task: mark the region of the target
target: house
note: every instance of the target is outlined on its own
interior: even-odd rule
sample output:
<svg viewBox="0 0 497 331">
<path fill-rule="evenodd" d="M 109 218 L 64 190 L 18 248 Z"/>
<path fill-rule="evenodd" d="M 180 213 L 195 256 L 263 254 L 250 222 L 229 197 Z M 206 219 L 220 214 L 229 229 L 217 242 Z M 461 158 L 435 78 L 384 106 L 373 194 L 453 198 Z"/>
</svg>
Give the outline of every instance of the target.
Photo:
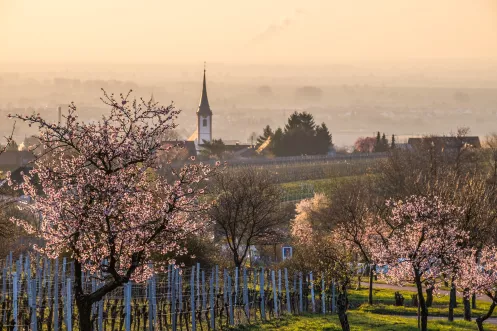
<svg viewBox="0 0 497 331">
<path fill-rule="evenodd" d="M 457 151 L 464 147 L 481 148 L 481 144 L 480 140 L 478 136 L 459 137 L 441 136 L 432 136 L 434 137 L 412 138 L 408 138 L 408 147 L 415 149 L 432 146 L 438 151 Z"/>
<path fill-rule="evenodd" d="M 31 162 L 35 160 L 35 155 L 30 151 L 12 151 L 8 150 L 0 154 L 0 170 L 7 171 L 17 169 L 17 168 L 27 166 Z"/>
</svg>

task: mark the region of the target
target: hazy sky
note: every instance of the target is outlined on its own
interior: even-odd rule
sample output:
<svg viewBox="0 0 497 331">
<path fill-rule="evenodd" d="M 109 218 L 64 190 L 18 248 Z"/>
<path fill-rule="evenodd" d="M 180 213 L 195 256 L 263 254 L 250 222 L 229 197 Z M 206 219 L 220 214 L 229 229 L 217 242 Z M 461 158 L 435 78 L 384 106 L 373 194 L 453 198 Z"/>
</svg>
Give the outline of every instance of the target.
<svg viewBox="0 0 497 331">
<path fill-rule="evenodd" d="M 21 62 L 49 63 L 102 62 L 125 63 L 198 63 L 204 61 L 242 63 L 280 63 L 293 64 L 328 63 L 337 61 L 402 60 L 441 58 L 456 59 L 472 58 L 497 59 L 497 0 L 251 0 L 247 1 L 227 0 L 194 1 L 146 0 L 0 0 L 0 63 Z"/>
</svg>

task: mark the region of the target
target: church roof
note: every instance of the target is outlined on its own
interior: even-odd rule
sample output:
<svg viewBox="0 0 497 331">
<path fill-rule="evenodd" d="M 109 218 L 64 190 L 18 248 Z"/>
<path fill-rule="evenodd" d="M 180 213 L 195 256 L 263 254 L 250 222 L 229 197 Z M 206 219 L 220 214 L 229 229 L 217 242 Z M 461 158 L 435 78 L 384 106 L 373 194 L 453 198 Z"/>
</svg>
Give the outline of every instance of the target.
<svg viewBox="0 0 497 331">
<path fill-rule="evenodd" d="M 204 68 L 203 87 L 200 102 L 197 112 L 197 114 L 205 116 L 211 116 L 212 112 L 210 108 L 207 95 L 206 80 L 206 72 Z"/>
</svg>

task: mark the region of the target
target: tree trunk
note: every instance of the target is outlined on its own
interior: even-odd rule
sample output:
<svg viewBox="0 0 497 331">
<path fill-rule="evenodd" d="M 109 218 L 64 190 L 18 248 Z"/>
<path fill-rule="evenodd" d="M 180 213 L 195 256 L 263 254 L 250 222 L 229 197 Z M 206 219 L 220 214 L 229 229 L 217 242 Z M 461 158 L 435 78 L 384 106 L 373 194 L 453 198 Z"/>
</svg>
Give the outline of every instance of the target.
<svg viewBox="0 0 497 331">
<path fill-rule="evenodd" d="M 477 309 L 476 300 L 476 295 L 477 294 L 473 293 L 472 298 L 472 309 Z"/>
<path fill-rule="evenodd" d="M 469 321 L 471 321 L 471 305 L 468 293 L 467 294 L 468 290 L 466 289 L 465 289 L 463 294 L 464 294 L 463 298 L 464 312 L 464 320 Z"/>
<path fill-rule="evenodd" d="M 456 306 L 456 288 L 454 283 L 452 283 L 451 286 L 450 295 L 449 300 L 450 298 L 449 305 L 449 310 L 448 321 L 454 321 L 454 309 Z"/>
<path fill-rule="evenodd" d="M 79 297 L 81 298 L 76 297 L 76 305 L 78 309 L 79 317 L 79 331 L 92 331 L 91 314 L 91 309 L 92 305 L 89 301 L 88 299 Z"/>
<path fill-rule="evenodd" d="M 434 287 L 430 286 L 426 288 L 426 294 L 427 296 L 426 301 L 426 305 L 427 307 L 431 307 L 433 303 L 433 288 Z"/>
<path fill-rule="evenodd" d="M 342 329 L 342 331 L 350 331 L 350 326 L 348 321 L 348 317 L 346 312 L 347 310 L 347 300 L 346 281 L 345 283 L 340 285 L 340 288 L 337 299 L 337 312 L 340 322 Z"/>
<path fill-rule="evenodd" d="M 357 279 L 357 283 L 356 290 L 361 290 L 361 276 L 362 275 L 358 274 Z"/>
<path fill-rule="evenodd" d="M 415 281 L 417 289 L 418 297 L 418 303 L 420 308 L 421 322 L 421 330 L 423 331 L 427 331 L 428 310 L 423 293 L 421 278 L 418 271 L 416 269 L 415 272 Z"/>
<path fill-rule="evenodd" d="M 373 304 L 373 282 L 375 265 L 371 265 L 370 267 L 369 284 L 368 302 L 369 306 Z"/>
<path fill-rule="evenodd" d="M 476 321 L 478 328 L 479 331 L 484 331 L 483 324 L 484 321 L 490 317 L 493 313 L 494 309 L 496 305 L 495 301 L 493 301 L 487 313 L 476 318 Z"/>
</svg>

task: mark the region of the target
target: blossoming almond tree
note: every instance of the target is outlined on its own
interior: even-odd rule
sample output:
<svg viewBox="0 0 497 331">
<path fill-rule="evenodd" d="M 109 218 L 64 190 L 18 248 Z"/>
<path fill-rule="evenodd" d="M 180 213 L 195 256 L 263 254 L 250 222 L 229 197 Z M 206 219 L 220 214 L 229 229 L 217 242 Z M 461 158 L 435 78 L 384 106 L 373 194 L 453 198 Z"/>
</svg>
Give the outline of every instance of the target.
<svg viewBox="0 0 497 331">
<path fill-rule="evenodd" d="M 43 220 L 38 230 L 19 219 L 14 221 L 43 238 L 45 245 L 36 249 L 54 258 L 65 252 L 69 252 L 74 260 L 75 268 L 74 290 L 79 316 L 79 330 L 87 331 L 92 329 L 90 317 L 92 304 L 102 299 L 106 294 L 132 280 L 143 281 L 154 271 L 149 268 L 152 254 L 172 256 L 186 253 L 185 248 L 178 244 L 190 234 L 202 228 L 206 220 L 204 212 L 207 206 L 198 198 L 203 192 L 206 180 L 216 168 L 201 164 L 188 164 L 179 169 L 174 169 L 168 165 L 169 170 L 164 177 L 157 174 L 161 166 L 158 155 L 172 147 L 164 147 L 160 139 L 166 131 L 175 127 L 174 120 L 180 112 L 172 106 L 164 107 L 155 103 L 129 99 L 131 94 L 117 98 L 104 92 L 103 102 L 110 107 L 110 114 L 103 116 L 98 122 L 86 123 L 79 121 L 75 105 L 71 104 L 64 122 L 57 124 L 51 123 L 37 115 L 11 115 L 17 119 L 39 127 L 44 153 L 36 162 L 35 167 L 19 187 L 34 199 L 33 208 L 41 212 Z M 82 271 L 90 272 L 94 277 L 100 277 L 104 284 L 97 290 L 88 293 L 82 283 Z M 35 175 L 38 179 L 41 189 L 32 180 Z"/>
<path fill-rule="evenodd" d="M 298 203 L 296 207 L 296 216 L 292 223 L 292 236 L 296 246 L 296 250 L 292 260 L 299 261 L 302 266 L 315 272 L 320 271 L 336 281 L 338 294 L 337 299 L 337 312 L 341 326 L 343 331 L 349 331 L 350 327 L 347 314 L 347 289 L 350 284 L 351 277 L 357 272 L 356 265 L 351 251 L 347 245 L 343 245 L 343 240 L 337 236 L 336 232 L 326 230 L 321 224 L 323 213 L 327 211 L 329 201 L 324 195 L 316 194 L 314 198 L 304 200 Z"/>
<path fill-rule="evenodd" d="M 416 283 L 418 297 L 421 313 L 421 327 L 423 331 L 427 330 L 428 309 L 423 293 L 423 284 L 428 283 L 436 288 L 442 277 L 451 274 L 454 265 L 459 263 L 464 252 L 461 247 L 467 236 L 459 230 L 455 225 L 461 214 L 460 210 L 453 206 L 445 204 L 437 197 L 432 198 L 413 196 L 404 201 L 394 202 L 387 202 L 393 208 L 388 221 L 394 229 L 389 236 L 380 241 L 374 252 L 377 261 L 381 261 L 380 265 L 388 266 L 385 276 L 388 281 L 399 284 L 410 282 Z"/>
<path fill-rule="evenodd" d="M 473 250 L 462 262 L 457 275 L 458 284 L 464 289 L 468 289 L 470 290 L 463 293 L 468 297 L 472 294 L 487 295 L 492 301 L 488 311 L 485 315 L 479 316 L 476 320 L 478 330 L 483 331 L 483 322 L 492 316 L 494 310 L 497 304 L 497 247 L 493 246 L 485 246 L 478 255 L 477 250 Z"/>
</svg>

